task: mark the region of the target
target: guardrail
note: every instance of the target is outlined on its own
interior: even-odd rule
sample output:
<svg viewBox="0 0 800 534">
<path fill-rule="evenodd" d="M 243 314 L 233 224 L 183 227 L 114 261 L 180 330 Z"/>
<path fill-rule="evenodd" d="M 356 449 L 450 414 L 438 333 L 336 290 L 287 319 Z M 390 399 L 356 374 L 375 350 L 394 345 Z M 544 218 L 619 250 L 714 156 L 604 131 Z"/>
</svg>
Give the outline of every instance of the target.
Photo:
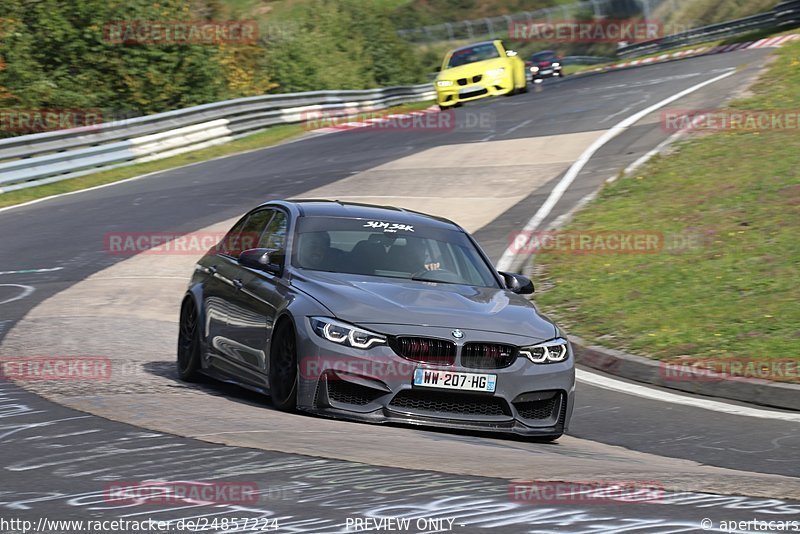
<svg viewBox="0 0 800 534">
<path fill-rule="evenodd" d="M 631 57 L 664 51 L 669 49 L 727 37 L 751 31 L 768 28 L 787 29 L 800 26 L 800 0 L 790 0 L 779 3 L 772 11 L 730 21 L 691 29 L 687 31 L 657 39 L 633 44 L 619 48 L 617 52 L 619 56 L 624 58 Z"/>
<path fill-rule="evenodd" d="M 365 90 L 320 91 L 250 97 L 208 104 L 116 122 L 105 123 L 95 126 L 27 135 L 0 140 L 0 193 L 46 184 L 126 165 L 169 157 L 178 154 L 228 142 L 275 125 L 299 123 L 327 113 L 353 114 L 364 111 L 373 111 L 400 104 L 433 100 L 435 92 L 431 84 Z"/>
<path fill-rule="evenodd" d="M 614 58 L 597 56 L 565 56 L 561 58 L 562 65 L 593 65 L 601 63 L 606 63 L 614 61 Z"/>
</svg>

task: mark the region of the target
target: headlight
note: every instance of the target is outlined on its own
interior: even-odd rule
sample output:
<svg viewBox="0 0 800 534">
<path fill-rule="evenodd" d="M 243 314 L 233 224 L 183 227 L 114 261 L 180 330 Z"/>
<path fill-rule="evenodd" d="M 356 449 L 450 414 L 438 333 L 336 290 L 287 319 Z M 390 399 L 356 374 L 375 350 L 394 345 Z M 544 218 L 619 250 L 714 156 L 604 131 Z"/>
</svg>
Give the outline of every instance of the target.
<svg viewBox="0 0 800 534">
<path fill-rule="evenodd" d="M 559 67 L 560 65 L 560 63 L 558 62 L 553 62 L 552 65 L 554 67 Z"/>
<path fill-rule="evenodd" d="M 448 87 L 453 85 L 453 81 L 447 80 L 440 80 L 436 82 L 437 86 L 442 87 Z"/>
<path fill-rule="evenodd" d="M 505 71 L 505 68 L 494 68 L 496 69 L 491 69 L 486 71 L 486 75 L 489 77 L 494 77 L 502 75 Z"/>
<path fill-rule="evenodd" d="M 373 345 L 386 344 L 386 337 L 330 318 L 318 317 L 312 317 L 310 320 L 314 332 L 321 337 L 329 341 L 342 345 L 360 349 L 370 349 Z"/>
<path fill-rule="evenodd" d="M 539 67 L 533 66 L 531 68 L 530 66 L 530 71 L 534 73 L 538 72 L 539 71 Z"/>
<path fill-rule="evenodd" d="M 568 341 L 563 338 L 557 338 L 552 340 L 529 347 L 525 347 L 520 350 L 520 355 L 527 357 L 532 363 L 539 364 L 556 363 L 564 361 L 568 358 Z"/>
</svg>

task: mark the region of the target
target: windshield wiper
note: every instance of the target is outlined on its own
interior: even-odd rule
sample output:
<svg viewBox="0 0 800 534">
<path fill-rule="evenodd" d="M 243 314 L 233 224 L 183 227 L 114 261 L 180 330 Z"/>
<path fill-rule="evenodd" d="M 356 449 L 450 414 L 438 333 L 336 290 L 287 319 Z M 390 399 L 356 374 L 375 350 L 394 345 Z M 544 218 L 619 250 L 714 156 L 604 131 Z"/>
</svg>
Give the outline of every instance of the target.
<svg viewBox="0 0 800 534">
<path fill-rule="evenodd" d="M 464 282 L 454 282 L 428 278 L 421 276 L 413 276 L 408 279 L 415 281 L 421 281 L 426 282 L 439 283 L 455 285 L 470 285 Z"/>
</svg>

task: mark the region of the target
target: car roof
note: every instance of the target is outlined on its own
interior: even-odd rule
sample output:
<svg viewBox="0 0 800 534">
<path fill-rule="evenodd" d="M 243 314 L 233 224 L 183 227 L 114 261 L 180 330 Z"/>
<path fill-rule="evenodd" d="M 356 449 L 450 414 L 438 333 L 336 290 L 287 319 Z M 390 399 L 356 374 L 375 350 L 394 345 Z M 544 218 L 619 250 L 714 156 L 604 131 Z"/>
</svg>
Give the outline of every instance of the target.
<svg viewBox="0 0 800 534">
<path fill-rule="evenodd" d="M 299 199 L 288 201 L 281 201 L 277 204 L 296 207 L 300 217 L 329 217 L 386 220 L 395 223 L 434 227 L 455 230 L 462 230 L 459 225 L 447 219 L 397 207 L 324 199 Z M 277 202 L 271 202 L 267 204 L 274 204 Z"/>
<path fill-rule="evenodd" d="M 489 44 L 490 45 L 494 45 L 497 40 L 488 40 L 486 41 L 476 42 L 456 48 L 452 50 L 453 52 L 466 49 L 472 48 L 476 46 Z"/>
</svg>

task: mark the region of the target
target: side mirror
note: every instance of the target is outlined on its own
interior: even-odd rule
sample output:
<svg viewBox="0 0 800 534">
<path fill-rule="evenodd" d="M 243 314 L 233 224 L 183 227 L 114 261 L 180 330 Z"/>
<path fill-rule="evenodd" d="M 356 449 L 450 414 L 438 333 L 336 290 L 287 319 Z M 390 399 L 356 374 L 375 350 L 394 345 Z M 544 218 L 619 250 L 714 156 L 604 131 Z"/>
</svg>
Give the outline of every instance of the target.
<svg viewBox="0 0 800 534">
<path fill-rule="evenodd" d="M 242 251 L 238 257 L 238 261 L 240 265 L 280 276 L 282 274 L 285 255 L 282 251 L 275 249 L 255 248 Z"/>
<path fill-rule="evenodd" d="M 435 68 L 435 72 L 441 72 L 442 68 L 441 66 L 438 66 Z"/>
<path fill-rule="evenodd" d="M 525 295 L 534 293 L 534 286 L 531 280 L 524 276 L 519 274 L 504 272 L 498 272 L 503 278 L 507 289 L 516 294 Z"/>
</svg>

